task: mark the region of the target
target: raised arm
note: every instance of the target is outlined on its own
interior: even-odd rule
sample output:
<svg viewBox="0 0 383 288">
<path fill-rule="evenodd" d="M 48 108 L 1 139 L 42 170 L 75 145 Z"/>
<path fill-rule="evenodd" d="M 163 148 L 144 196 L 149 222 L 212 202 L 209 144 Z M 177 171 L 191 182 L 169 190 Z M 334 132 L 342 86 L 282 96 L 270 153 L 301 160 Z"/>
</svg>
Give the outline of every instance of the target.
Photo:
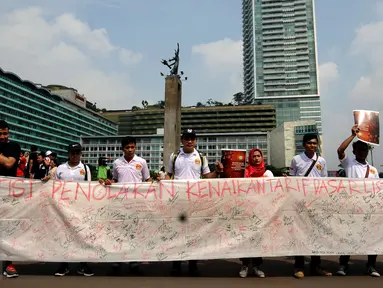
<svg viewBox="0 0 383 288">
<path fill-rule="evenodd" d="M 356 137 L 360 130 L 358 127 L 358 125 L 354 125 L 351 130 L 351 136 L 350 136 L 345 140 L 343 142 L 339 147 L 337 150 L 338 156 L 339 159 L 341 160 L 345 158 L 345 151 L 353 140 Z"/>
</svg>

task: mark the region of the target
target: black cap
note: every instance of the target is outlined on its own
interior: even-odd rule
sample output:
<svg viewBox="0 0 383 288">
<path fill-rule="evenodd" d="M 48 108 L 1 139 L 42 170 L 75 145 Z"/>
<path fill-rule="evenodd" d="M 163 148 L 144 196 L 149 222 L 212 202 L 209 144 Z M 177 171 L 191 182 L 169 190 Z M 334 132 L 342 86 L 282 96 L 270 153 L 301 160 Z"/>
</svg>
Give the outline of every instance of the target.
<svg viewBox="0 0 383 288">
<path fill-rule="evenodd" d="M 69 154 L 71 152 L 78 151 L 82 151 L 82 147 L 80 143 L 73 143 L 68 146 L 68 150 Z"/>
<path fill-rule="evenodd" d="M 182 138 L 187 137 L 185 136 L 189 136 L 196 137 L 196 133 L 194 129 L 185 129 L 182 134 Z"/>
</svg>

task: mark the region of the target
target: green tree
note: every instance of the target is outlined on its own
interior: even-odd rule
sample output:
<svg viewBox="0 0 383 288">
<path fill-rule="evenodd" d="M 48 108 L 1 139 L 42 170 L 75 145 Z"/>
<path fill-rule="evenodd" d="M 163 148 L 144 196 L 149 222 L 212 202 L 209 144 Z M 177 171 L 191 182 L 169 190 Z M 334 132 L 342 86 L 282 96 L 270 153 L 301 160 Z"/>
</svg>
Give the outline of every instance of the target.
<svg viewBox="0 0 383 288">
<path fill-rule="evenodd" d="M 275 177 L 279 177 L 284 176 L 282 175 L 286 173 L 286 168 L 278 168 L 272 165 L 268 165 L 267 164 L 266 169 L 271 171 Z"/>
<path fill-rule="evenodd" d="M 234 105 L 250 105 L 254 104 L 255 100 L 253 96 L 251 95 L 247 96 L 242 92 L 238 92 L 233 95 L 233 99 L 232 101 Z"/>
<path fill-rule="evenodd" d="M 158 107 L 162 109 L 165 108 L 165 101 L 163 100 L 158 101 L 155 105 L 152 106 Z"/>
</svg>

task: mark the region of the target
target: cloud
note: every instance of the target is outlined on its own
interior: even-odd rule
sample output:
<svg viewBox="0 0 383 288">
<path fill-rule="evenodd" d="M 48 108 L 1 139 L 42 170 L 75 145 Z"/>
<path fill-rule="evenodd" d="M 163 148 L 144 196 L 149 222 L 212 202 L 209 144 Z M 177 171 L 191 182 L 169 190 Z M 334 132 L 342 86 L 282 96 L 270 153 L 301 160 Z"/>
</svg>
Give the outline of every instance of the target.
<svg viewBox="0 0 383 288">
<path fill-rule="evenodd" d="M 201 56 L 206 67 L 206 72 L 207 76 L 216 79 L 221 79 L 223 82 L 228 83 L 228 93 L 225 100 L 230 101 L 233 94 L 240 91 L 243 91 L 243 82 L 242 41 L 236 41 L 229 38 L 213 42 L 195 45 L 192 48 L 192 53 Z"/>
<path fill-rule="evenodd" d="M 372 23 L 363 25 L 356 30 L 356 36 L 352 43 L 351 52 L 353 56 L 360 56 L 369 61 L 373 65 L 377 66 L 383 64 L 383 56 L 381 50 L 383 47 L 383 21 Z"/>
<path fill-rule="evenodd" d="M 368 107 L 382 110 L 383 106 L 383 99 L 382 95 L 383 87 L 383 55 L 381 51 L 383 51 L 383 21 L 363 25 L 357 29 L 355 38 L 352 43 L 351 50 L 351 55 L 363 63 L 368 63 L 369 71 L 360 77 L 351 91 L 350 94 L 352 101 L 357 104 L 361 104 Z"/>
<path fill-rule="evenodd" d="M 207 65 L 214 70 L 218 67 L 226 67 L 237 66 L 242 65 L 242 41 L 235 41 L 226 37 L 225 39 L 214 42 L 203 44 L 196 45 L 192 47 L 192 52 L 203 56 Z"/>
<path fill-rule="evenodd" d="M 344 60 L 339 60 L 342 66 L 322 64 L 320 68 L 321 92 L 323 115 L 322 113 L 325 153 L 331 169 L 336 169 L 338 162 L 336 156 L 336 149 L 342 142 L 346 138 L 350 135 L 350 131 L 353 121 L 352 110 L 356 110 L 361 109 L 379 111 L 382 115 L 383 109 L 383 99 L 382 95 L 383 87 L 383 55 L 381 52 L 383 49 L 383 20 L 371 23 L 362 25 L 356 29 L 354 38 L 349 45 L 349 53 L 344 53 Z M 383 164 L 382 149 L 383 148 L 379 147 L 374 150 L 374 163 L 380 171 L 380 164 Z M 344 71 L 340 79 L 339 70 Z M 347 152 L 352 155 L 350 147 Z M 329 80 L 336 78 L 336 82 Z M 381 2 L 378 6 L 383 7 Z M 323 78 L 328 75 L 329 79 Z"/>
<path fill-rule="evenodd" d="M 41 8 L 28 8 L 10 12 L 4 15 L 0 15 L 0 62 L 3 69 L 11 71 L 17 74 L 22 78 L 30 80 L 40 84 L 60 84 L 76 88 L 80 93 L 85 95 L 92 102 L 97 102 L 99 107 L 111 109 L 121 107 L 121 101 L 127 102 L 134 99 L 136 92 L 130 83 L 129 74 L 118 72 L 118 65 L 115 72 L 102 66 L 102 60 L 116 61 L 123 65 L 130 65 L 139 63 L 143 57 L 141 53 L 136 53 L 126 48 L 115 45 L 109 39 L 107 30 L 103 28 L 94 29 L 71 13 L 60 14 L 50 20 Z"/>
<path fill-rule="evenodd" d="M 326 94 L 331 85 L 338 80 L 340 75 L 339 76 L 338 66 L 336 63 L 332 62 L 326 62 L 328 63 L 324 63 L 319 66 L 320 90 L 323 92 L 320 92 Z"/>
<path fill-rule="evenodd" d="M 142 60 L 143 56 L 141 53 L 133 53 L 132 51 L 122 48 L 121 50 L 120 48 L 119 55 L 120 61 L 126 65 L 134 64 L 138 63 Z"/>
</svg>

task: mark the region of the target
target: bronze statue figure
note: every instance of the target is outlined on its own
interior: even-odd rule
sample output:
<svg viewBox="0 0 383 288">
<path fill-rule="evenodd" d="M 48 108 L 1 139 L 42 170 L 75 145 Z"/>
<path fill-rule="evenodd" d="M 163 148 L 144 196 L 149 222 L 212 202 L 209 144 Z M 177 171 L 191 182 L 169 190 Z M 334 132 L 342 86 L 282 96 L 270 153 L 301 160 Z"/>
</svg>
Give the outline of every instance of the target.
<svg viewBox="0 0 383 288">
<path fill-rule="evenodd" d="M 161 63 L 166 66 L 170 69 L 170 74 L 168 75 L 178 75 L 179 63 L 180 58 L 179 57 L 179 43 L 177 43 L 177 50 L 176 48 L 174 57 L 168 60 L 166 60 L 162 59 Z"/>
</svg>

